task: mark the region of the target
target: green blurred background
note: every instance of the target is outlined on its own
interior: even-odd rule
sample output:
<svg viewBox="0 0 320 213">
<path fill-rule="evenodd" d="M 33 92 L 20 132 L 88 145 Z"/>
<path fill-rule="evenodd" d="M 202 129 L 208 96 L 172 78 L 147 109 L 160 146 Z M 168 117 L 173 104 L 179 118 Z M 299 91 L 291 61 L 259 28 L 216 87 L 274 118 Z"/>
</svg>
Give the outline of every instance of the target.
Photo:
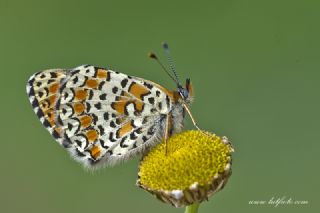
<svg viewBox="0 0 320 213">
<path fill-rule="evenodd" d="M 69 1 L 58 0 L 52 1 L 35 0 L 19 1 L 0 0 L 0 32 L 1 112 L 0 199 L 0 212 L 149 212 L 183 212 L 159 201 L 135 186 L 138 160 L 133 160 L 121 165 L 92 173 L 84 171 L 53 139 L 42 126 L 31 109 L 25 90 L 26 81 L 34 72 L 49 68 L 72 68 L 82 64 L 92 64 L 152 80 L 172 89 L 174 85 L 157 64 L 146 56 L 149 51 L 155 51 L 165 61 L 160 45 L 162 41 L 168 41 L 181 78 L 190 77 L 194 85 L 196 97 L 191 110 L 202 128 L 230 138 L 236 150 L 234 154 L 233 174 L 225 189 L 200 206 L 200 212 L 314 212 L 320 209 L 319 200 L 319 166 L 317 166 L 320 145 L 318 136 L 320 116 L 319 82 L 320 78 L 320 28 L 320 1 L 262 1 L 250 0 L 180 1 Z M 297 200 L 308 200 L 308 205 L 290 205 L 275 207 L 269 205 L 257 206 L 247 204 L 251 200 L 266 200 L 284 196 Z M 193 128 L 188 118 L 186 128 Z"/>
</svg>

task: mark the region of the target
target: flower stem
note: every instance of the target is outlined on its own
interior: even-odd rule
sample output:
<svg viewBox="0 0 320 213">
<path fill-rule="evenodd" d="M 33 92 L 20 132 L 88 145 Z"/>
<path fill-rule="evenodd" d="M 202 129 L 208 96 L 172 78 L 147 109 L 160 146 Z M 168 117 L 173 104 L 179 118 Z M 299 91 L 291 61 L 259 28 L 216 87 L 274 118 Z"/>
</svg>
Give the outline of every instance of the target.
<svg viewBox="0 0 320 213">
<path fill-rule="evenodd" d="M 197 213 L 198 212 L 199 204 L 200 203 L 193 203 L 193 204 L 186 207 L 185 212 L 186 213 Z"/>
</svg>

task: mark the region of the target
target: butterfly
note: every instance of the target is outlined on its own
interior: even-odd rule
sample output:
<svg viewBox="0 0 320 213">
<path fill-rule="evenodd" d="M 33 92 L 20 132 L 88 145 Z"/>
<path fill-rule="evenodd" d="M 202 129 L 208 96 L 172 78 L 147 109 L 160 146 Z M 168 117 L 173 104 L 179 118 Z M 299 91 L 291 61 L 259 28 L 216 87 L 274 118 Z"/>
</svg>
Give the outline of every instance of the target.
<svg viewBox="0 0 320 213">
<path fill-rule="evenodd" d="M 74 159 L 78 161 L 88 168 L 99 168 L 106 165 L 113 165 L 130 158 L 146 152 L 162 140 L 167 138 L 171 135 L 182 131 L 185 111 L 190 112 L 188 107 L 193 97 L 193 91 L 190 79 L 186 80 L 185 87 L 182 87 L 174 70 L 175 79 L 167 70 L 165 70 L 177 84 L 177 90 L 171 91 L 160 85 L 151 81 L 137 77 L 130 76 L 122 73 L 90 65 L 82 65 L 72 69 L 51 69 L 38 72 L 31 76 L 27 83 L 27 93 L 34 111 L 44 126 L 59 144 L 66 148 Z M 163 66 L 153 53 L 149 56 L 155 59 Z M 163 44 L 164 48 L 169 56 L 167 44 Z"/>
</svg>

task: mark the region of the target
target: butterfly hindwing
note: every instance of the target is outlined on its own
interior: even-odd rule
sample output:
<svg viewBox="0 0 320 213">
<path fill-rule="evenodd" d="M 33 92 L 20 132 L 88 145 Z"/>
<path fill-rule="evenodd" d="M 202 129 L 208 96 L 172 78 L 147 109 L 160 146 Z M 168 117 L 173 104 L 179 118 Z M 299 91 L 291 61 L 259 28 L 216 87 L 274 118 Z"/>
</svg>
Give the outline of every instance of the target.
<svg viewBox="0 0 320 213">
<path fill-rule="evenodd" d="M 43 124 L 60 144 L 64 145 L 72 154 L 74 158 L 89 167 L 97 166 L 103 164 L 113 164 L 141 152 L 150 145 L 156 143 L 163 132 L 162 124 L 166 114 L 171 110 L 172 103 L 168 93 L 164 89 L 153 83 L 145 80 L 109 70 L 88 65 L 83 65 L 71 70 L 64 70 L 60 69 L 48 70 L 33 75 L 28 82 L 27 89 L 30 101 L 36 113 Z"/>
</svg>

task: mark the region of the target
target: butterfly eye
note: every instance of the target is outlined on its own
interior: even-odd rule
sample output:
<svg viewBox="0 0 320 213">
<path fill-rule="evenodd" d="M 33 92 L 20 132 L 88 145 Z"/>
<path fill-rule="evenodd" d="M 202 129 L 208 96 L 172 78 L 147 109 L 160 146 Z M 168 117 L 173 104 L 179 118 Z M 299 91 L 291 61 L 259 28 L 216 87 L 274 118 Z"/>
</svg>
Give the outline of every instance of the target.
<svg viewBox="0 0 320 213">
<path fill-rule="evenodd" d="M 188 99 L 189 94 L 187 90 L 187 89 L 180 87 L 178 90 L 180 95 L 184 100 Z"/>
</svg>

